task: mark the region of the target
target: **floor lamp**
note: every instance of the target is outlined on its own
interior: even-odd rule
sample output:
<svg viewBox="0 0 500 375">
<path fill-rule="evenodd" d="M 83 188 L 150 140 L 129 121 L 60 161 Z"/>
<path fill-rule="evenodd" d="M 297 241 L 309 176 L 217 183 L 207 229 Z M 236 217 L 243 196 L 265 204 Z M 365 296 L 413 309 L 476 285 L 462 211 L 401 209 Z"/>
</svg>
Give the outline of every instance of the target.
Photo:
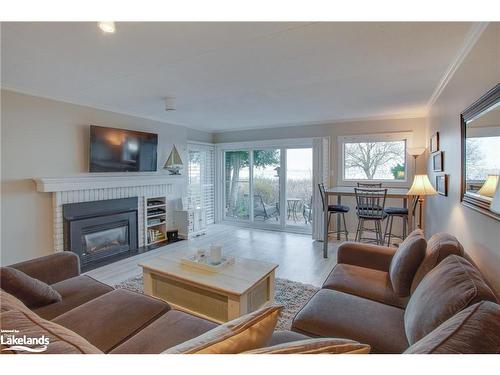
<svg viewBox="0 0 500 375">
<path fill-rule="evenodd" d="M 425 173 L 424 175 L 415 175 L 414 178 L 413 183 L 410 189 L 407 193 L 407 195 L 416 196 L 418 200 L 419 210 L 419 223 L 418 228 L 422 229 L 422 208 L 424 201 L 424 197 L 427 196 L 437 195 L 438 194 L 430 182 L 428 177 Z"/>
<path fill-rule="evenodd" d="M 417 158 L 425 152 L 426 148 L 424 147 L 415 147 L 411 148 L 408 148 L 406 152 L 414 158 L 414 165 L 413 174 L 416 175 L 417 173 Z M 415 217 L 415 212 L 417 205 L 418 201 L 417 200 L 418 197 L 415 197 L 415 200 L 411 199 L 410 198 L 410 202 L 409 207 L 411 207 L 411 211 L 408 213 L 413 216 L 412 221 L 411 229 L 415 229 L 415 224 L 413 219 L 417 217 Z"/>
</svg>

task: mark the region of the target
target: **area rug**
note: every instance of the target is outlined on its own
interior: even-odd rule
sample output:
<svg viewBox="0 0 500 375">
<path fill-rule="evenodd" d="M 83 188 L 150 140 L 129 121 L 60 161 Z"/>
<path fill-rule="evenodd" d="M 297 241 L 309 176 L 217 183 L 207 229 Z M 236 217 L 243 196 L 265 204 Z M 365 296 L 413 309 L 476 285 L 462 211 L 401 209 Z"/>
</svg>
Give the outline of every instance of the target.
<svg viewBox="0 0 500 375">
<path fill-rule="evenodd" d="M 283 310 L 277 324 L 276 330 L 288 330 L 291 328 L 292 320 L 297 313 L 320 288 L 310 285 L 285 279 L 275 278 L 275 302 L 285 306 Z M 138 276 L 127 280 L 119 284 L 115 285 L 115 288 L 119 288 L 131 290 L 136 292 L 143 293 L 143 281 L 142 274 Z"/>
</svg>

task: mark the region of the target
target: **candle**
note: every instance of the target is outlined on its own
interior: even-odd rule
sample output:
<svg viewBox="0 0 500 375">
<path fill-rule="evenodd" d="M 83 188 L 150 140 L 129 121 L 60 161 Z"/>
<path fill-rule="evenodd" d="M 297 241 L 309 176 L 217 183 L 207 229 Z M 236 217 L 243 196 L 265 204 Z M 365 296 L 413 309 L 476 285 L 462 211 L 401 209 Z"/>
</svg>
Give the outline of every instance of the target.
<svg viewBox="0 0 500 375">
<path fill-rule="evenodd" d="M 212 244 L 210 247 L 210 262 L 213 264 L 220 264 L 222 260 L 222 245 L 218 244 Z"/>
</svg>

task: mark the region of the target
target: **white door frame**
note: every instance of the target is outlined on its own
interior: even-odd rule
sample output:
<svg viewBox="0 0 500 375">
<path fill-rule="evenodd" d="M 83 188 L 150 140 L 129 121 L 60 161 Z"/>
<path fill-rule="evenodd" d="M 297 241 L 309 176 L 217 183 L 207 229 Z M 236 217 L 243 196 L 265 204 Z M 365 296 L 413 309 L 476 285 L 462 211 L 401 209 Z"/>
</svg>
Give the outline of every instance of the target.
<svg viewBox="0 0 500 375">
<path fill-rule="evenodd" d="M 287 167 L 286 149 L 292 148 L 313 148 L 313 138 L 302 138 L 298 139 L 286 139 L 263 141 L 222 143 L 216 144 L 216 177 L 217 183 L 216 190 L 219 203 L 216 212 L 216 218 L 217 222 L 225 222 L 242 226 L 248 226 L 262 229 L 310 234 L 311 230 L 301 226 L 287 225 L 286 221 L 287 217 L 286 183 L 287 179 L 286 173 Z M 280 207 L 285 208 L 280 210 L 280 219 L 279 224 L 269 223 L 259 223 L 254 221 L 253 214 L 253 150 L 266 150 L 268 149 L 280 149 L 279 197 Z M 249 151 L 249 158 L 250 162 L 249 167 L 249 205 L 249 220 L 243 220 L 233 219 L 225 217 L 225 209 L 226 205 L 225 188 L 226 179 L 225 172 L 225 151 Z"/>
</svg>

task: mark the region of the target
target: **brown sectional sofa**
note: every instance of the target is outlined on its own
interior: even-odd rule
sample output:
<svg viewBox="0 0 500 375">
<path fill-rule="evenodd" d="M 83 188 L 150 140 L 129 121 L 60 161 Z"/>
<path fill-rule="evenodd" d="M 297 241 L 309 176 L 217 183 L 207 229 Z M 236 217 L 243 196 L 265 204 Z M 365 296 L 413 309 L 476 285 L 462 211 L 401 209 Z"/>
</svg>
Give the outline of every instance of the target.
<svg viewBox="0 0 500 375">
<path fill-rule="evenodd" d="M 293 321 L 293 331 L 274 332 L 268 346 L 317 337 L 336 337 L 354 340 L 370 345 L 373 353 L 500 353 L 500 308 L 496 298 L 475 267 L 463 258 L 463 248 L 453 236 L 442 234 L 434 235 L 428 243 L 422 242 L 423 235 L 417 232 L 399 249 L 349 242 L 342 244 L 338 252 L 338 262 L 325 282 L 322 289 L 306 304 Z M 217 327 L 215 323 L 171 308 L 164 301 L 127 290 L 117 290 L 81 273 L 78 258 L 74 253 L 64 252 L 16 264 L 12 267 L 48 284 L 61 295 L 60 300 L 41 307 L 28 307 L 1 289 L 2 328 L 14 328 L 33 333 L 48 332 L 51 342 L 48 353 L 76 353 L 151 354 L 159 353 L 198 336 Z M 394 288 L 394 279 L 399 287 Z"/>
<path fill-rule="evenodd" d="M 35 323 L 40 327 L 49 328 L 53 334 L 51 342 L 58 342 L 50 345 L 51 353 L 89 353 L 100 352 L 118 354 L 156 354 L 200 335 L 214 328 L 217 324 L 184 312 L 171 309 L 167 303 L 159 299 L 127 290 L 113 288 L 86 275 L 80 275 L 79 257 L 69 252 L 63 252 L 16 264 L 10 266 L 48 284 L 62 296 L 61 301 L 29 309 L 18 300 L 2 290 L 2 327 L 19 329 L 20 325 L 33 332 L 37 332 L 35 327 L 26 327 L 27 322 Z M 268 344 L 273 345 L 310 337 L 291 332 L 276 332 Z M 77 335 L 70 339 L 64 328 Z"/>
<path fill-rule="evenodd" d="M 393 286 L 395 257 L 401 258 L 400 249 L 350 242 L 343 243 L 338 249 L 338 262 L 321 288 L 294 318 L 292 330 L 313 337 L 335 337 L 351 339 L 371 345 L 372 353 L 430 353 L 437 352 L 460 353 L 500 353 L 500 307 L 494 294 L 483 279 L 479 271 L 465 259 L 462 246 L 452 235 L 442 233 L 433 236 L 429 241 L 421 258 L 418 254 L 406 261 L 413 264 L 405 267 L 405 287 L 396 292 Z M 489 319 L 470 326 L 467 332 L 459 332 L 467 326 L 456 321 L 462 319 L 457 315 L 469 307 L 474 310 L 474 320 Z M 470 340 L 464 346 L 459 339 L 455 340 L 455 347 L 443 345 L 453 335 Z M 480 342 L 488 330 L 491 345 L 488 349 Z M 420 253 L 419 246 L 411 248 L 413 252 Z M 410 236 L 423 236 L 417 232 Z M 455 327 L 459 334 L 448 327 Z M 409 250 L 405 256 L 411 256 Z"/>
</svg>

